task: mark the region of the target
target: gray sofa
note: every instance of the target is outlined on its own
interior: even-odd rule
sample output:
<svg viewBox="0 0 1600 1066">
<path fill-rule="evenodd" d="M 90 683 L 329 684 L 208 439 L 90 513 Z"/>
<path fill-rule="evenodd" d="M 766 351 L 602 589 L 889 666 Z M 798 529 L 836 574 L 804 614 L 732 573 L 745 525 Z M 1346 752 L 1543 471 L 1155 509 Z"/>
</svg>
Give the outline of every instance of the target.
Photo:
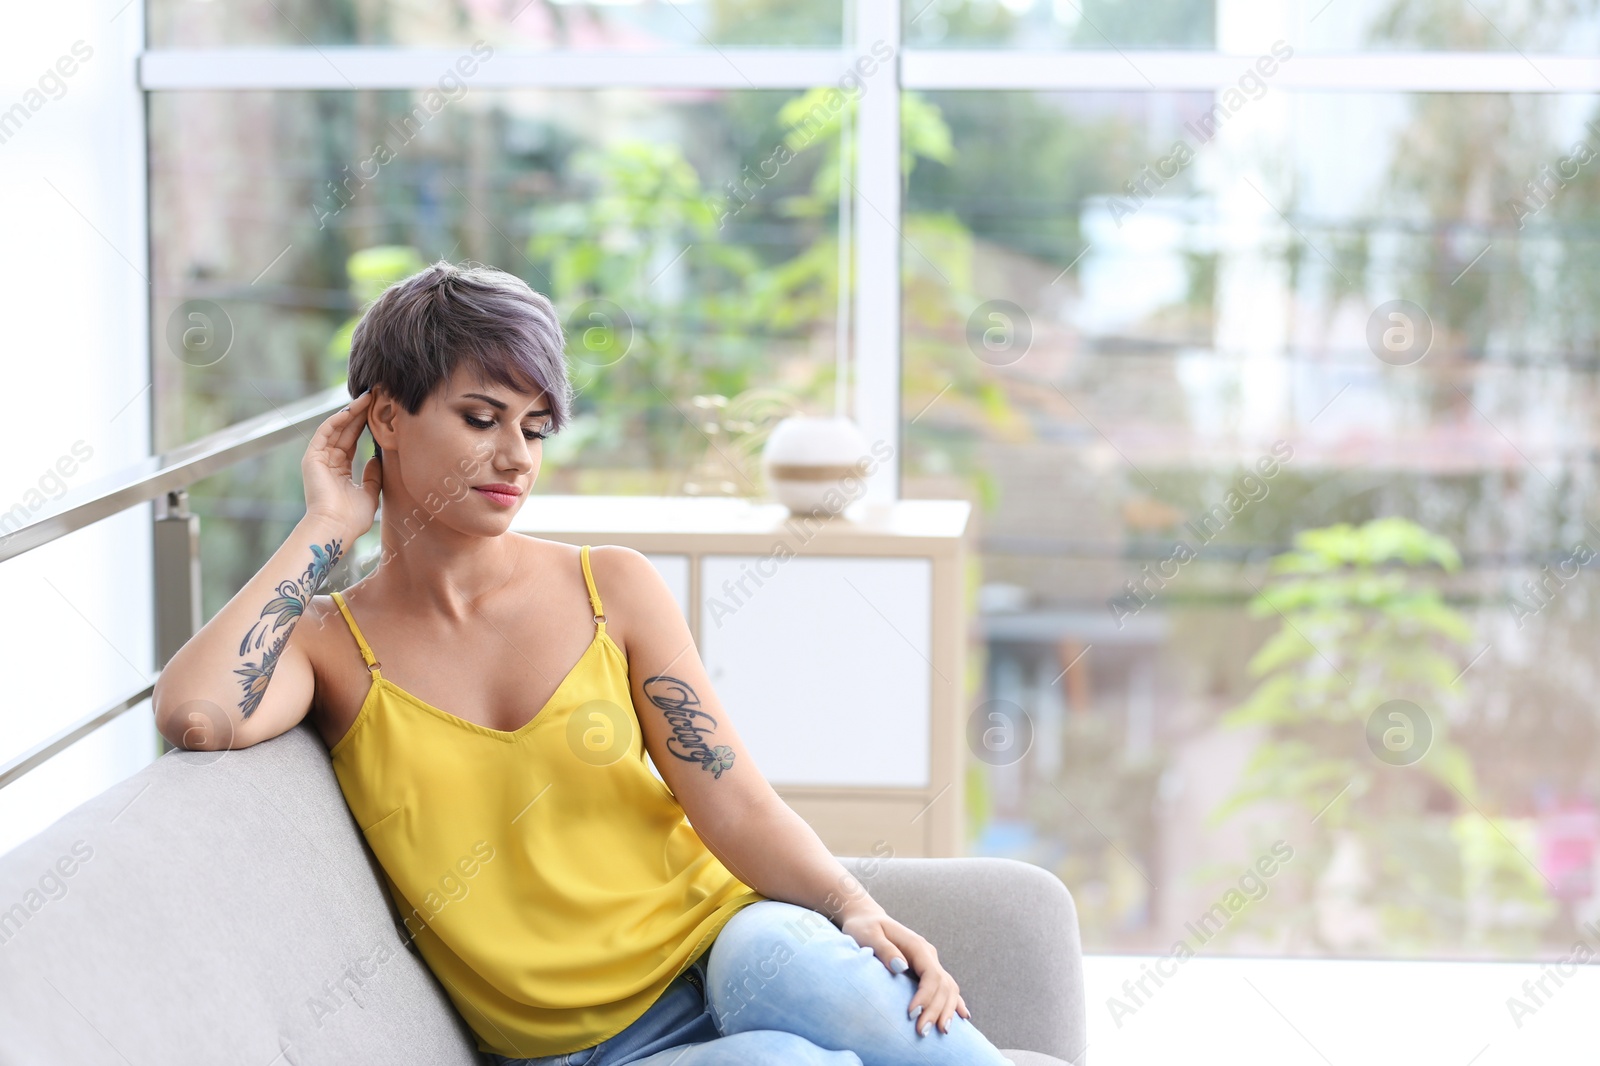
<svg viewBox="0 0 1600 1066">
<path fill-rule="evenodd" d="M 424 962 L 404 940 L 380 872 L 340 794 L 325 747 L 308 723 L 242 751 L 170 752 L 0 858 L 0 1063 L 4 1066 L 142 1066 L 160 1064 L 483 1066 L 472 1036 Z M 1007 859 L 843 858 L 890 913 L 927 937 L 960 983 L 974 1023 L 1021 1066 L 1084 1062 L 1085 1008 L 1076 910 L 1059 879 L 1037 867 Z"/>
</svg>

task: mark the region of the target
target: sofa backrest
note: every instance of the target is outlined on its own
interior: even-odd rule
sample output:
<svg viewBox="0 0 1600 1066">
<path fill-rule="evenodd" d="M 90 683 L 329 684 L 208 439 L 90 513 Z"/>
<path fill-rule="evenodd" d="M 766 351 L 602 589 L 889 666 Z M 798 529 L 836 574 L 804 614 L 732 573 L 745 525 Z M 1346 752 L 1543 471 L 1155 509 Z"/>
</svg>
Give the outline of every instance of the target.
<svg viewBox="0 0 1600 1066">
<path fill-rule="evenodd" d="M 423 1066 L 477 1066 L 484 1062 L 469 1031 L 418 954 L 404 948 L 381 876 L 345 803 L 321 739 L 305 723 L 268 742 L 234 752 L 171 751 L 0 858 L 0 1064 L 222 1063 L 287 1064 L 379 1062 Z"/>
</svg>

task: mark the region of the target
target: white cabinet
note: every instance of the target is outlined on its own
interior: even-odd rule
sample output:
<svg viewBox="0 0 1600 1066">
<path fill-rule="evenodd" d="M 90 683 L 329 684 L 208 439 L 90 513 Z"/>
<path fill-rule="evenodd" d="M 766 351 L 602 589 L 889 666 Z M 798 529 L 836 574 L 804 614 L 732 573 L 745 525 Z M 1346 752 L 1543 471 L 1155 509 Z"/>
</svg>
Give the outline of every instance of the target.
<svg viewBox="0 0 1600 1066">
<path fill-rule="evenodd" d="M 797 557 L 779 561 L 760 555 L 707 555 L 701 560 L 699 650 L 724 706 L 737 709 L 740 734 L 769 782 L 776 785 L 925 787 L 929 780 L 931 629 L 931 562 L 926 558 Z"/>
</svg>

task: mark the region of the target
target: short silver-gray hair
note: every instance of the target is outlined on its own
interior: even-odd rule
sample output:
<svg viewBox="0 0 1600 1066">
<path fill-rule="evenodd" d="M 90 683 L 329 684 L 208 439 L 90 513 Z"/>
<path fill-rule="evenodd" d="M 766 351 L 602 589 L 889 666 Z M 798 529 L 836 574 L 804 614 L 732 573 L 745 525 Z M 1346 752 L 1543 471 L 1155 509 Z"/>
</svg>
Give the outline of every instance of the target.
<svg viewBox="0 0 1600 1066">
<path fill-rule="evenodd" d="M 457 265 L 441 260 L 385 289 L 366 311 L 352 333 L 347 388 L 354 398 L 380 383 L 413 415 L 461 362 L 473 367 L 479 380 L 546 396 L 551 411 L 549 433 L 559 432 L 570 420 L 573 392 L 566 370 L 563 329 L 551 301 L 511 273 L 478 264 Z"/>
</svg>

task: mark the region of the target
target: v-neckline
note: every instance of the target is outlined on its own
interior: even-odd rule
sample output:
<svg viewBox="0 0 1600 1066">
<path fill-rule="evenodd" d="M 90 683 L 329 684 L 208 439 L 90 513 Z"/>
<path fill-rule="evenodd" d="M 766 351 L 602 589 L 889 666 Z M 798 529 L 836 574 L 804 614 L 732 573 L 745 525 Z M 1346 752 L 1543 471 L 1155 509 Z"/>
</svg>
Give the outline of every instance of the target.
<svg viewBox="0 0 1600 1066">
<path fill-rule="evenodd" d="M 373 679 L 358 719 L 365 713 L 373 692 L 380 685 L 408 700 L 420 708 L 450 722 L 476 732 L 509 742 L 520 738 L 548 717 L 547 713 L 595 649 L 604 643 L 610 643 L 616 647 L 607 633 L 598 629 L 593 639 L 572 668 L 567 671 L 550 697 L 530 719 L 515 729 L 508 731 L 495 729 L 460 717 L 431 704 L 403 688 L 388 678 L 380 676 Z M 353 734 L 357 723 L 353 723 L 348 733 Z"/>
</svg>

